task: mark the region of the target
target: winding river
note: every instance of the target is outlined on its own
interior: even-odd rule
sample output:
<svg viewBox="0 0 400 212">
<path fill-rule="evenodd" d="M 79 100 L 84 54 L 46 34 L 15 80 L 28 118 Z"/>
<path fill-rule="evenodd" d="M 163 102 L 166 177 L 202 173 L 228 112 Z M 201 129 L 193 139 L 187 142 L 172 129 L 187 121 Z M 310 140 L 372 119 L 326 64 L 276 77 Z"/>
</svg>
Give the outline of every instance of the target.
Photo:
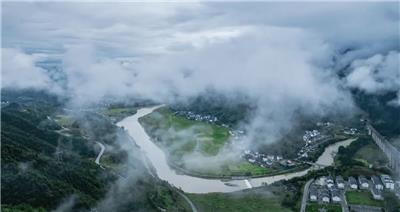
<svg viewBox="0 0 400 212">
<path fill-rule="evenodd" d="M 230 186 L 217 179 L 205 179 L 176 173 L 175 170 L 168 165 L 166 155 L 158 146 L 153 143 L 139 122 L 138 119 L 152 112 L 161 106 L 155 106 L 157 107 L 143 108 L 138 110 L 136 114 L 128 117 L 117 123 L 118 126 L 124 127 L 136 143 L 142 150 L 156 171 L 159 178 L 166 181 L 185 192 L 192 193 L 228 192 L 232 192 L 249 188 L 262 186 L 265 183 L 270 184 L 281 180 L 285 180 L 306 175 L 312 168 L 301 171 L 280 175 L 242 180 L 232 180 L 228 182 L 237 186 Z M 323 153 L 318 159 L 316 163 L 322 165 L 328 166 L 333 164 L 333 156 L 340 146 L 347 146 L 355 139 L 349 139 L 344 141 L 338 142 L 327 147 Z"/>
</svg>

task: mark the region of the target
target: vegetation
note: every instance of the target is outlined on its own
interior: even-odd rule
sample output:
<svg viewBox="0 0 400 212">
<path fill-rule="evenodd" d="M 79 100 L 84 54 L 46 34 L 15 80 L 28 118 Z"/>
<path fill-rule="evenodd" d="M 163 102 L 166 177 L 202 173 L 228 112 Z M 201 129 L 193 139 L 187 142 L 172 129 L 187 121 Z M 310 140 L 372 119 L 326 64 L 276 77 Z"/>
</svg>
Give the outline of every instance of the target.
<svg viewBox="0 0 400 212">
<path fill-rule="evenodd" d="M 171 211 L 184 211 L 189 209 L 188 205 L 174 189 L 166 183 L 151 177 L 145 172 L 144 166 L 140 160 L 139 150 L 132 144 L 131 156 L 127 162 L 128 153 L 118 145 L 117 139 L 124 140 L 126 135 L 107 119 L 100 115 L 93 112 L 74 114 L 74 116 L 59 113 L 61 105 L 56 99 L 48 97 L 46 93 L 24 92 L 13 93 L 3 92 L 4 96 L 10 103 L 2 106 L 1 115 L 1 190 L 2 196 L 1 211 L 50 211 L 55 209 L 68 199 L 73 199 L 72 211 L 88 211 L 93 208 L 111 206 L 102 202 L 111 197 L 115 198 L 109 211 L 135 211 L 139 210 L 152 211 L 157 211 L 161 208 Z M 106 151 L 105 155 L 109 164 L 113 164 L 113 167 L 103 170 L 93 161 L 98 152 L 95 141 L 99 141 L 108 145 L 113 151 Z M 61 117 L 70 122 L 64 127 L 70 127 L 66 130 L 75 129 L 75 134 L 67 136 L 60 132 L 61 128 L 57 121 L 53 122 L 51 117 Z M 130 178 L 125 179 L 124 189 L 115 189 L 119 181 L 115 181 L 122 175 Z M 134 170 L 135 175 L 129 175 L 126 170 Z"/>
<path fill-rule="evenodd" d="M 362 147 L 354 154 L 353 158 L 358 161 L 362 162 L 366 166 L 372 165 L 372 166 L 376 167 L 380 167 L 384 166 L 388 163 L 388 159 L 385 155 L 373 141 L 372 143 L 369 139 L 369 143 Z"/>
<path fill-rule="evenodd" d="M 32 206 L 25 204 L 19 204 L 21 205 L 10 206 L 6 205 L 2 205 L 1 207 L 1 211 L 6 212 L 46 212 L 46 210 L 45 209 L 41 207 L 37 208 L 33 208 Z"/>
<path fill-rule="evenodd" d="M 400 211 L 400 202 L 397 196 L 392 192 L 389 192 L 387 191 L 383 193 L 384 200 L 384 204 L 386 211 L 391 212 L 396 212 Z"/>
<path fill-rule="evenodd" d="M 187 119 L 183 117 L 176 116 L 167 108 L 162 108 L 153 113 L 140 119 L 141 123 L 146 127 L 146 129 L 156 136 L 156 140 L 162 142 L 162 146 L 171 147 L 175 142 L 177 140 L 183 143 L 177 148 L 171 150 L 172 154 L 179 159 L 185 154 L 193 152 L 197 146 L 200 152 L 209 156 L 216 155 L 221 148 L 225 145 L 229 137 L 228 129 L 220 126 Z M 173 131 L 177 133 L 170 133 L 167 131 Z M 183 135 L 179 136 L 180 131 Z"/>
<path fill-rule="evenodd" d="M 356 141 L 352 142 L 349 146 L 345 147 L 339 147 L 338 153 L 335 159 L 335 172 L 336 172 L 346 177 L 349 176 L 362 175 L 369 176 L 378 174 L 383 173 L 390 174 L 390 171 L 385 167 L 383 162 L 385 159 L 385 157 L 369 136 L 365 135 L 366 136 L 360 136 Z M 372 164 L 379 164 L 379 166 L 369 166 L 370 162 Z M 369 155 L 373 153 L 375 155 Z"/>
<path fill-rule="evenodd" d="M 110 107 L 102 111 L 101 114 L 109 118 L 114 122 L 118 122 L 119 121 L 126 117 L 133 115 L 137 112 L 137 107 L 133 106 L 117 105 L 113 105 L 115 106 L 110 106 Z"/>
<path fill-rule="evenodd" d="M 348 203 L 349 204 L 364 205 L 382 207 L 383 205 L 383 201 L 375 200 L 374 200 L 370 191 L 347 191 L 346 194 L 346 199 Z"/>
<path fill-rule="evenodd" d="M 269 168 L 265 168 L 251 164 L 241 159 L 235 158 L 222 164 L 217 168 L 198 168 L 186 167 L 184 161 L 184 157 L 197 152 L 205 157 L 211 157 L 217 155 L 227 143 L 229 138 L 229 129 L 218 125 L 200 121 L 190 120 L 184 117 L 175 115 L 169 108 L 161 108 L 151 114 L 141 118 L 140 121 L 148 133 L 156 143 L 168 153 L 172 165 L 179 166 L 176 168 L 182 168 L 194 175 L 212 177 L 217 176 L 221 177 L 226 176 L 255 175 L 261 175 L 272 174 L 280 170 Z"/>
<path fill-rule="evenodd" d="M 255 107 L 248 103 L 252 101 L 249 98 L 243 95 L 238 95 L 232 98 L 222 94 L 218 93 L 214 90 L 210 89 L 203 94 L 195 97 L 187 101 L 175 104 L 171 106 L 171 111 L 191 111 L 197 114 L 210 115 L 217 118 L 217 122 L 216 123 L 220 125 L 225 124 L 231 127 L 236 127 L 239 123 L 244 122 L 251 116 L 251 112 Z"/>
<path fill-rule="evenodd" d="M 289 209 L 282 206 L 281 203 L 282 198 L 278 193 L 272 192 L 268 189 L 261 188 L 251 191 L 243 191 L 231 193 L 219 193 L 197 194 L 188 194 L 189 197 L 200 211 L 238 212 L 242 211 L 245 212 L 252 211 L 256 211 L 281 212 L 290 211 Z"/>
<path fill-rule="evenodd" d="M 400 120 L 400 107 L 396 107 L 388 103 L 395 98 L 396 98 L 397 92 L 388 92 L 385 94 L 379 95 L 367 94 L 361 91 L 355 90 L 353 93 L 354 99 L 357 104 L 361 109 L 365 111 L 371 121 L 373 125 L 381 134 L 390 138 L 397 137 L 399 135 L 400 123 L 398 120 Z"/>
<path fill-rule="evenodd" d="M 322 210 L 326 211 L 327 212 L 341 212 L 342 210 L 341 206 L 338 204 L 323 204 L 311 203 L 307 203 L 306 210 L 306 212 L 318 212 Z"/>
</svg>

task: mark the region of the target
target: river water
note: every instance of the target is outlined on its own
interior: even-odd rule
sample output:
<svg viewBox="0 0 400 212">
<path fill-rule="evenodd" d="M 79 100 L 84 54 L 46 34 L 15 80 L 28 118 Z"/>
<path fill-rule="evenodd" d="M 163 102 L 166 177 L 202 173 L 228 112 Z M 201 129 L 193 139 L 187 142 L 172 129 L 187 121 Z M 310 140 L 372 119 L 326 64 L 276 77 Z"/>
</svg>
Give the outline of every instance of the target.
<svg viewBox="0 0 400 212">
<path fill-rule="evenodd" d="M 143 108 L 138 110 L 136 114 L 128 117 L 117 123 L 118 126 L 124 127 L 149 160 L 156 171 L 159 178 L 168 182 L 176 187 L 181 189 L 185 192 L 192 193 L 228 192 L 231 192 L 246 189 L 252 187 L 257 187 L 261 186 L 265 183 L 270 184 L 281 180 L 285 180 L 306 175 L 311 168 L 301 171 L 285 174 L 267 177 L 258 178 L 254 178 L 246 180 L 232 180 L 228 182 L 237 186 L 230 186 L 217 179 L 207 179 L 190 176 L 182 174 L 177 174 L 168 164 L 166 154 L 158 146 L 153 143 L 137 119 L 151 113 L 160 106 L 155 106 L 157 107 Z M 327 147 L 323 153 L 318 159 L 316 163 L 322 165 L 328 166 L 333 164 L 333 155 L 341 145 L 346 146 L 350 144 L 354 139 L 349 139 L 344 141 L 338 142 Z"/>
</svg>

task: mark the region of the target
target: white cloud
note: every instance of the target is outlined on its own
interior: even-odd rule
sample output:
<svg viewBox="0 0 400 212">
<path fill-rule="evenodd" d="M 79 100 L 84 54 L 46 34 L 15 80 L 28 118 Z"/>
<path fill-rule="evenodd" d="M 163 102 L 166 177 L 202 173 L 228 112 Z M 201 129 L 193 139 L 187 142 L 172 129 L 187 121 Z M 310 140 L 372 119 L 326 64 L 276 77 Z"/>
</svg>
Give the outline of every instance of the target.
<svg viewBox="0 0 400 212">
<path fill-rule="evenodd" d="M 14 88 L 25 89 L 29 88 L 42 89 L 50 89 L 51 81 L 44 69 L 34 66 L 37 59 L 36 56 L 26 54 L 19 50 L 18 49 L 2 48 L 2 83 L 1 88 Z"/>
<path fill-rule="evenodd" d="M 95 102 L 105 97 L 124 98 L 128 96 L 139 96 L 166 102 L 182 99 L 202 93 L 211 88 L 226 94 L 242 93 L 258 101 L 260 120 L 254 120 L 252 129 L 263 127 L 269 135 L 278 134 L 280 129 L 290 125 L 291 117 L 296 110 L 320 115 L 329 107 L 340 109 L 351 107 L 352 103 L 336 76 L 335 69 L 342 67 L 355 59 L 364 59 L 377 54 L 386 54 L 391 50 L 398 51 L 398 39 L 399 11 L 395 9 L 395 3 L 284 3 L 258 2 L 254 3 L 48 3 L 3 3 L 3 46 L 30 49 L 43 48 L 59 50 L 67 78 L 67 93 L 72 96 L 75 104 Z M 389 79 L 395 72 L 385 71 L 375 74 L 372 70 L 375 66 L 393 70 L 378 64 L 391 64 L 390 57 L 378 56 L 377 64 L 353 64 L 355 70 L 347 79 L 348 85 L 370 91 L 391 89 L 396 83 Z M 117 57 L 132 58 L 129 62 L 120 63 Z M 352 50 L 343 55 L 337 53 L 348 48 Z M 272 124 L 265 124 L 265 119 L 270 119 Z"/>
<path fill-rule="evenodd" d="M 378 54 L 366 59 L 355 60 L 351 65 L 351 73 L 347 77 L 347 84 L 351 87 L 358 88 L 367 92 L 368 93 L 379 93 L 387 91 L 398 91 L 400 88 L 400 68 L 399 64 L 400 58 L 400 53 L 392 51 L 385 55 Z"/>
</svg>

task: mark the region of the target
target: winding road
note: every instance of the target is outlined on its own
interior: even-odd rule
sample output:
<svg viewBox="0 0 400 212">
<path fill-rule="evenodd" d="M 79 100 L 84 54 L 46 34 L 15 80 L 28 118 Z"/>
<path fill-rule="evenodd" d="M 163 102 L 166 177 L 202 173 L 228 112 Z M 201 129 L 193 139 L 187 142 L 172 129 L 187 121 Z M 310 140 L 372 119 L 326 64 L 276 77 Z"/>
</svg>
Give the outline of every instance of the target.
<svg viewBox="0 0 400 212">
<path fill-rule="evenodd" d="M 195 206 L 191 200 L 183 193 L 178 191 L 179 194 L 187 201 L 191 208 L 193 212 L 198 212 L 197 208 Z"/>
<path fill-rule="evenodd" d="M 309 187 L 313 181 L 313 179 L 311 179 L 307 181 L 304 187 L 302 199 L 301 205 L 301 209 L 300 212 L 305 212 L 307 201 L 309 189 Z"/>
<path fill-rule="evenodd" d="M 105 150 L 105 146 L 101 143 L 100 142 L 96 142 L 101 148 L 101 149 L 96 159 L 95 158 L 95 163 L 99 165 L 100 167 L 104 169 L 101 165 L 100 162 L 100 160 L 102 156 L 103 155 Z"/>
</svg>

